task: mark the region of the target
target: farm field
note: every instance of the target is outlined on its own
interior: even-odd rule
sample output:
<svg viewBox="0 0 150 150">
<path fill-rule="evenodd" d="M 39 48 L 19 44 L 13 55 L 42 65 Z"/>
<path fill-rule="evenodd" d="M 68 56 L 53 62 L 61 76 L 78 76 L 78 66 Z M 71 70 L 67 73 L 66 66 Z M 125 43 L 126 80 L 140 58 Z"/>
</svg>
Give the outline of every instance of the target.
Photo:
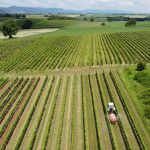
<svg viewBox="0 0 150 150">
<path fill-rule="evenodd" d="M 56 36 L 63 35 L 80 35 L 91 34 L 104 33 L 102 34 L 109 33 L 128 32 L 145 31 L 150 31 L 150 23 L 149 21 L 141 22 L 137 22 L 135 27 L 125 27 L 125 21 L 118 21 L 110 22 L 106 22 L 106 20 L 104 21 L 97 21 L 93 22 L 85 21 L 76 21 L 73 23 L 67 26 L 66 26 L 60 30 L 53 33 L 50 33 L 50 35 L 58 35 Z M 106 25 L 104 26 L 101 25 L 102 22 L 105 22 Z"/>
<path fill-rule="evenodd" d="M 80 73 L 70 75 L 38 76 L 34 77 L 32 76 L 0 78 L 0 83 L 0 124 L 0 149 L 12 150 L 17 149 L 33 149 L 37 150 L 46 149 L 114 149 L 148 149 L 150 146 L 150 139 L 140 118 L 137 114 L 136 110 L 132 104 L 132 97 L 128 96 L 128 91 L 122 82 L 121 78 L 116 70 L 103 69 L 105 70 L 97 70 L 97 72 L 80 74 Z M 120 118 L 118 122 L 115 126 L 110 123 L 107 112 L 107 104 L 108 100 L 114 102 Z"/>
<path fill-rule="evenodd" d="M 32 29 L 38 29 L 53 28 L 63 28 L 67 26 L 71 25 L 76 21 L 74 20 L 47 20 L 47 18 L 33 18 L 29 20 L 32 20 L 33 26 L 32 24 Z M 22 25 L 22 20 L 17 20 L 19 21 L 16 21 L 19 27 L 20 26 Z"/>
<path fill-rule="evenodd" d="M 137 32 L 126 32 L 103 34 L 91 34 L 71 36 L 49 36 L 49 34 L 38 36 L 20 39 L 6 40 L 0 40 L 0 47 L 1 45 L 0 54 L 0 71 L 3 72 L 15 71 L 32 70 L 42 70 L 40 71 L 55 69 L 60 69 L 78 67 L 94 66 L 103 65 L 126 64 L 135 64 L 140 61 L 148 63 L 150 62 L 150 32 L 146 31 L 141 31 Z"/>
<path fill-rule="evenodd" d="M 27 19 L 32 20 L 32 28 L 29 30 L 21 30 L 17 34 L 13 39 L 4 38 L 0 40 L 0 150 L 58 150 L 133 150 L 150 150 L 150 104 L 149 100 L 150 92 L 150 21 L 136 22 L 135 26 L 126 27 L 124 21 L 117 21 L 107 22 L 108 14 L 60 14 L 57 16 L 75 17 L 61 20 L 56 19 L 52 20 L 47 19 L 48 15 L 26 15 Z M 114 102 L 116 110 L 117 123 L 113 125 L 110 121 L 110 113 L 107 106 L 109 102 Z M 20 30 L 21 29 L 25 19 L 17 19 L 15 17 L 0 17 L 0 28 L 5 20 L 15 20 Z M 136 69 L 138 62 L 142 62 L 147 68 L 143 71 L 137 71 Z M 145 14 L 129 14 L 130 17 L 144 18 Z M 109 17 L 120 16 L 115 14 Z M 89 20 L 94 17 L 94 22 Z M 102 22 L 106 23 L 102 26 Z"/>
<path fill-rule="evenodd" d="M 71 25 L 76 21 L 74 20 L 47 20 L 47 18 L 41 18 L 37 17 L 37 19 L 34 15 L 34 18 L 30 18 L 31 21 L 32 19 L 32 29 L 38 29 L 53 28 L 60 28 L 65 27 Z M 4 17 L 0 17 L 0 28 L 0 30 L 2 26 L 1 25 L 3 22 L 10 20 L 12 20 L 16 22 L 19 28 L 23 27 L 22 26 L 23 20 L 16 20 L 16 18 Z"/>
</svg>

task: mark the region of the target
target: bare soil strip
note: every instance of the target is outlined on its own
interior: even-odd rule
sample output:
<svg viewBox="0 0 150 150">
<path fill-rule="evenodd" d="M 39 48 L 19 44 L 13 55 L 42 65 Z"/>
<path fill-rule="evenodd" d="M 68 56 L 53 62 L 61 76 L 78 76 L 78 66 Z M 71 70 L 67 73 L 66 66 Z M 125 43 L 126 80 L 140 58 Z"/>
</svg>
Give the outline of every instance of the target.
<svg viewBox="0 0 150 150">
<path fill-rule="evenodd" d="M 53 29 L 55 28 L 51 29 L 34 29 L 20 30 L 16 36 L 13 36 L 17 38 L 18 37 L 23 37 L 35 35 L 40 34 L 52 32 L 59 30 L 57 29 Z M 0 39 L 5 39 L 9 37 L 4 37 L 0 31 Z"/>
<path fill-rule="evenodd" d="M 1 73 L 1 77 L 14 77 L 18 76 L 22 77 L 23 76 L 28 76 L 26 77 L 30 76 L 34 77 L 54 75 L 56 76 L 65 75 L 72 75 L 89 74 L 94 74 L 98 71 L 108 70 L 123 69 L 130 67 L 136 67 L 136 64 L 121 64 L 123 65 L 117 64 L 113 64 L 115 65 L 106 65 L 94 66 L 78 67 L 71 68 L 59 69 L 52 70 L 40 71 L 28 71 L 16 72 L 14 71 L 6 73 L 2 72 L 0 72 Z M 148 63 L 147 65 L 149 65 Z"/>
</svg>

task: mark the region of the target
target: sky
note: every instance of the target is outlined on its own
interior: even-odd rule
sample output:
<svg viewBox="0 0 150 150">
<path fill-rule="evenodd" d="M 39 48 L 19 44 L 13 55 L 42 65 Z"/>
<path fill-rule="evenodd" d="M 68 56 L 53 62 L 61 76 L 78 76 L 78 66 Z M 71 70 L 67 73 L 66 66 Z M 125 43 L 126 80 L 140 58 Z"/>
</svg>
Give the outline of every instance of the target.
<svg viewBox="0 0 150 150">
<path fill-rule="evenodd" d="M 150 13 L 150 0 L 89 0 L 91 1 L 87 0 L 21 0 L 0 0 L 0 7 L 15 6 L 22 6 L 37 7 L 56 8 L 72 9 L 77 10 L 89 9 L 108 10 L 124 10 L 133 12 L 146 13 Z"/>
</svg>

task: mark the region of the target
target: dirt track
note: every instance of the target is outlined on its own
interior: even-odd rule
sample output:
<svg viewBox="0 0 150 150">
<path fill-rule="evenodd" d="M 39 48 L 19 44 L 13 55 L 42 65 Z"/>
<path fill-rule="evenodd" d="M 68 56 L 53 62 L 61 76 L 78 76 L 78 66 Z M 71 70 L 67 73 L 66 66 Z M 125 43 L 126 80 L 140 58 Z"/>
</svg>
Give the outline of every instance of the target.
<svg viewBox="0 0 150 150">
<path fill-rule="evenodd" d="M 79 67 L 72 68 L 58 69 L 53 70 L 39 71 L 28 71 L 30 70 L 23 72 L 24 71 L 18 72 L 13 71 L 6 73 L 0 72 L 1 73 L 1 77 L 8 77 L 25 76 L 43 76 L 48 75 L 46 76 L 56 75 L 54 76 L 61 75 L 70 75 L 87 74 L 95 74 L 95 72 L 100 72 L 104 70 L 106 71 L 112 69 L 110 70 L 115 69 L 124 69 L 130 67 L 134 67 L 137 65 L 135 64 L 124 64 L 122 65 L 111 65 L 95 66 Z"/>
<path fill-rule="evenodd" d="M 59 29 L 56 29 L 52 28 L 54 29 L 34 29 L 20 30 L 16 36 L 13 37 L 24 37 L 34 35 L 45 33 L 57 31 Z M 2 33 L 0 31 L 0 39 L 4 39 L 9 37 L 4 37 Z"/>
</svg>

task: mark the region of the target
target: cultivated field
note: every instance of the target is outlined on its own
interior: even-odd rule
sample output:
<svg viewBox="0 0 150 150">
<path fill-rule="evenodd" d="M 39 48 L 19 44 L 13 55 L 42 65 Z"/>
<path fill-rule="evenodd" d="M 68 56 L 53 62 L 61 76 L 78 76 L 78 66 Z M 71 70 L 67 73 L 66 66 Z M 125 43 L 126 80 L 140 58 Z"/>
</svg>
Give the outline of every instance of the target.
<svg viewBox="0 0 150 150">
<path fill-rule="evenodd" d="M 147 80 L 150 79 L 149 69 L 150 65 L 150 22 L 137 22 L 136 26 L 132 27 L 125 27 L 125 22 L 106 22 L 105 26 L 101 26 L 101 22 L 95 21 L 95 22 L 71 20 L 49 20 L 40 15 L 35 16 L 33 15 L 29 17 L 32 19 L 33 24 L 32 28 L 36 28 L 38 30 L 30 30 L 17 34 L 17 38 L 9 39 L 0 39 L 0 150 L 46 150 L 59 150 L 133 150 L 150 150 L 150 135 L 148 126 L 150 122 L 149 113 L 150 104 L 148 99 L 150 89 Z M 114 102 L 117 112 L 118 122 L 114 125 L 110 124 L 107 106 L 108 102 Z M 139 72 L 135 70 L 138 62 L 145 62 L 147 67 L 146 71 Z M 22 26 L 22 19 L 18 19 L 16 24 Z M 44 33 L 52 30 L 46 28 L 60 29 L 54 32 Z M 135 75 L 139 75 L 138 82 L 134 80 Z M 0 23 L 8 18 L 0 18 Z M 45 34 L 34 35 L 40 32 Z M 94 14 L 86 16 L 91 17 Z M 146 83 L 146 87 L 142 82 Z M 24 36 L 28 35 L 28 37 L 21 37 Z"/>
<path fill-rule="evenodd" d="M 8 72 L 14 70 L 14 71 L 27 70 L 44 70 L 69 68 L 76 67 L 104 65 L 125 64 L 134 64 L 141 61 L 148 63 L 150 62 L 150 32 L 133 32 L 132 33 L 128 32 L 121 33 L 99 34 L 92 34 L 72 36 L 53 36 L 45 35 L 33 38 L 31 37 L 23 40 L 19 39 L 20 40 L 9 40 L 11 41 L 6 40 L 0 41 L 1 48 L 0 52 L 0 71 Z"/>
<path fill-rule="evenodd" d="M 38 77 L 26 77 L 4 78 L 0 80 L 0 108 L 1 112 L 0 117 L 0 149 L 12 150 L 17 149 L 33 149 L 37 150 L 46 149 L 107 149 L 136 149 L 134 150 L 150 148 L 149 137 L 132 103 L 131 97 L 128 94 L 127 90 L 116 71 L 105 70 L 104 72 L 100 71 L 90 74 L 79 74 L 67 76 L 66 75 L 58 76 L 60 75 L 46 77 L 42 76 Z M 110 101 L 114 102 L 120 118 L 117 124 L 115 125 L 110 124 L 107 112 L 107 102 Z"/>
</svg>

